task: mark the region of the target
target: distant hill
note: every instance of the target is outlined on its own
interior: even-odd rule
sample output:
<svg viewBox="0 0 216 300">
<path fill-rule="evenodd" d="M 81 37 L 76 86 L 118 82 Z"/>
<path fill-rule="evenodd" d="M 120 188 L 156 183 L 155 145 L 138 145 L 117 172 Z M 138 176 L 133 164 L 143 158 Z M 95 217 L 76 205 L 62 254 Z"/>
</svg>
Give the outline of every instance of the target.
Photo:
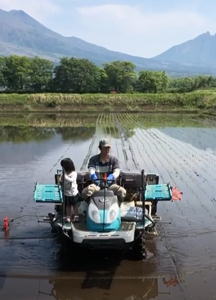
<svg viewBox="0 0 216 300">
<path fill-rule="evenodd" d="M 216 35 L 211 35 L 208 31 L 191 40 L 185 42 L 179 45 L 174 46 L 161 54 L 152 58 L 161 61 L 167 61 L 185 65 L 190 66 L 199 66 L 212 67 L 216 67 Z"/>
<path fill-rule="evenodd" d="M 175 75 L 180 74 L 184 75 L 188 74 L 207 73 L 216 74 L 216 68 L 212 68 L 208 65 L 191 65 L 187 63 L 185 65 L 178 61 L 177 53 L 171 62 L 168 54 L 166 59 L 159 56 L 151 59 L 134 56 L 118 52 L 108 50 L 108 49 L 86 42 L 76 37 L 65 37 L 47 28 L 27 14 L 23 11 L 17 10 L 8 11 L 0 10 L 0 55 L 10 55 L 14 54 L 21 55 L 25 55 L 30 57 L 37 56 L 49 59 L 57 63 L 62 56 L 73 56 L 79 58 L 87 58 L 100 66 L 104 63 L 116 60 L 127 60 L 133 62 L 137 67 L 138 71 L 142 69 L 157 70 L 164 70 L 171 75 Z"/>
</svg>

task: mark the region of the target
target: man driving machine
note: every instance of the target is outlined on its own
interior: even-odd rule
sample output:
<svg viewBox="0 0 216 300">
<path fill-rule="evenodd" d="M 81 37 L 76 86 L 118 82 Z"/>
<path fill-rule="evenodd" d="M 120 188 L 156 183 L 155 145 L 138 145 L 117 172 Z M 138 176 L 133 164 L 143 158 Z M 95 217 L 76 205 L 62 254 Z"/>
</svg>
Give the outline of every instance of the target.
<svg viewBox="0 0 216 300">
<path fill-rule="evenodd" d="M 114 156 L 110 155 L 111 145 L 107 139 L 102 139 L 99 143 L 100 154 L 95 155 L 91 157 L 88 164 L 88 168 L 90 173 L 91 178 L 94 183 L 91 184 L 82 190 L 82 197 L 85 199 L 90 196 L 96 191 L 100 190 L 99 184 L 100 186 L 100 181 L 96 179 L 103 179 L 103 174 L 106 173 L 107 175 L 107 183 L 110 184 L 108 190 L 112 190 L 121 203 L 123 201 L 126 195 L 126 190 L 122 187 L 116 184 L 115 181 L 119 176 L 120 174 L 119 160 Z"/>
</svg>

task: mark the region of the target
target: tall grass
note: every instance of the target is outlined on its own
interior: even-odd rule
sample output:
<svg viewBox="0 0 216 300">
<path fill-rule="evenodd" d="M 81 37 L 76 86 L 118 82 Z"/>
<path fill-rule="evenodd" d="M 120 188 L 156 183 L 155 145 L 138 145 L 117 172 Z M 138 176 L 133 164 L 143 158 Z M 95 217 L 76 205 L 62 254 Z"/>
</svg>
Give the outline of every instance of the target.
<svg viewBox="0 0 216 300">
<path fill-rule="evenodd" d="M 70 106 L 71 110 L 79 108 L 85 108 L 96 110 L 105 110 L 107 111 L 115 107 L 121 110 L 125 109 L 132 110 L 136 110 L 142 107 L 144 108 L 149 106 L 155 109 L 165 106 L 180 108 L 188 108 L 201 109 L 216 108 L 216 91 L 206 90 L 204 91 L 199 91 L 181 94 L 177 93 L 145 94 L 138 93 L 132 94 L 57 94 L 53 93 L 41 94 L 0 94 L 0 107 L 14 106 L 15 105 L 23 109 L 30 110 L 35 107 L 48 108 L 59 108 L 59 109 Z"/>
</svg>

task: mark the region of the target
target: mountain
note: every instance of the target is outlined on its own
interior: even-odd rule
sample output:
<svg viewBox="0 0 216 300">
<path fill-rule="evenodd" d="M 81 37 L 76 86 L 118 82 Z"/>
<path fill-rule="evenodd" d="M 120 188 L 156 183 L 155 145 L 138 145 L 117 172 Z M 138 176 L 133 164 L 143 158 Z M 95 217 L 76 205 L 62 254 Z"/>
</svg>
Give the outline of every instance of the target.
<svg viewBox="0 0 216 300">
<path fill-rule="evenodd" d="M 211 35 L 208 31 L 191 40 L 185 42 L 179 45 L 174 46 L 161 54 L 154 57 L 151 59 L 155 59 L 161 61 L 173 62 L 189 66 L 197 66 L 216 67 L 216 55 L 215 57 L 216 49 L 216 35 Z"/>
<path fill-rule="evenodd" d="M 22 11 L 13 10 L 8 12 L 0 10 L 0 54 L 5 55 L 18 54 L 23 55 L 34 56 L 36 55 L 56 61 L 63 56 L 73 56 L 79 58 L 87 58 L 99 65 L 105 62 L 109 62 L 115 60 L 131 60 L 139 67 L 143 68 L 150 67 L 155 68 L 165 66 L 166 68 L 166 64 L 162 64 L 154 60 L 132 56 L 117 52 L 111 51 L 103 47 L 100 47 L 90 43 L 88 43 L 76 37 L 65 37 L 47 28 Z"/>
<path fill-rule="evenodd" d="M 14 54 L 21 55 L 25 55 L 31 57 L 37 56 L 49 59 L 57 63 L 62 56 L 73 56 L 77 58 L 87 58 L 100 66 L 104 63 L 116 60 L 127 60 L 133 62 L 137 67 L 138 71 L 142 69 L 157 70 L 164 70 L 171 75 L 180 74 L 188 74 L 207 73 L 216 74 L 216 68 L 211 68 L 210 66 L 194 65 L 185 65 L 174 60 L 159 58 L 146 58 L 138 57 L 119 52 L 111 51 L 107 49 L 84 41 L 76 37 L 65 37 L 47 28 L 43 25 L 21 10 L 12 10 L 8 12 L 0 9 L 0 55 L 10 55 Z"/>
</svg>

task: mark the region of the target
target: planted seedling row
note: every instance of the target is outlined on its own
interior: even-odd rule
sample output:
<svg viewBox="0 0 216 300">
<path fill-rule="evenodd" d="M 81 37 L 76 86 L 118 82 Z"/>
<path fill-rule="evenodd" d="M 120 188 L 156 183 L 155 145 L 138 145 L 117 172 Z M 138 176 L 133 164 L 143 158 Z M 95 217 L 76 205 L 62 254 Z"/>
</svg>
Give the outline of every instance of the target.
<svg viewBox="0 0 216 300">
<path fill-rule="evenodd" d="M 163 181 L 164 181 L 163 176 L 164 175 L 160 173 L 162 172 L 158 172 L 160 163 L 156 163 L 158 162 L 154 159 L 155 155 L 153 148 L 152 150 L 152 145 L 149 144 L 148 140 L 141 138 L 141 140 L 138 134 L 137 136 L 137 131 L 136 129 L 136 134 L 134 135 L 134 139 L 137 140 L 140 145 L 139 144 L 139 149 L 142 144 L 143 148 L 142 151 L 143 155 L 142 158 L 142 162 L 140 162 L 140 165 L 144 166 L 144 170 L 146 164 L 151 161 L 152 165 L 150 165 L 150 169 L 149 167 L 150 172 L 157 172 L 159 173 L 162 180 Z M 172 214 L 170 217 L 170 212 L 168 208 L 163 201 L 163 208 L 166 209 L 167 213 L 168 216 L 169 214 L 169 220 L 173 221 L 172 216 Z M 137 127 L 134 117 L 127 116 L 127 119 L 130 119 L 130 125 L 132 124 Z M 164 231 L 164 236 L 167 232 L 165 228 L 161 226 L 159 230 L 160 232 Z M 166 170 L 166 167 L 165 169 L 164 166 L 160 169 Z M 149 149 L 149 150 L 147 149 L 148 147 Z M 154 166 L 154 168 L 151 167 Z M 144 156 L 145 154 L 145 158 Z"/>
<path fill-rule="evenodd" d="M 197 155 L 195 160 L 190 158 L 191 157 L 190 153 L 188 149 L 190 147 L 185 147 L 185 144 L 182 145 L 182 143 L 175 139 L 171 138 L 166 135 L 162 134 L 160 131 L 156 130 L 152 130 L 153 134 L 154 134 L 162 140 L 166 144 L 172 146 L 173 151 L 177 154 L 176 148 L 177 149 L 181 149 L 181 156 L 180 158 L 186 163 L 184 164 L 181 163 L 182 168 L 185 168 L 185 164 L 187 164 L 187 167 L 190 168 L 191 172 L 193 175 L 191 178 L 196 184 L 199 188 L 204 194 L 206 198 L 207 195 L 210 199 L 214 196 L 208 192 L 207 193 L 208 185 L 214 194 L 214 177 L 206 171 L 207 172 L 204 173 L 210 177 L 199 176 L 199 173 L 203 173 L 199 171 L 199 166 L 197 162 L 199 160 L 200 156 L 201 155 Z M 209 168 L 208 164 L 207 166 L 206 164 L 206 170 Z M 190 163 L 194 162 L 195 167 Z M 193 170 L 197 168 L 197 171 Z"/>
<path fill-rule="evenodd" d="M 146 138 L 143 134 L 139 135 L 140 129 L 137 129 L 136 132 L 135 136 L 136 136 L 141 146 L 142 144 L 144 152 L 143 153 L 145 154 L 146 158 L 147 159 L 143 158 L 143 162 L 145 165 L 145 161 L 152 161 L 152 163 L 155 167 L 155 169 L 151 171 L 153 172 L 157 172 L 160 174 L 161 180 L 165 182 L 164 173 L 164 171 L 167 172 L 166 169 L 165 165 L 162 164 L 162 160 L 158 160 L 157 157 L 157 151 L 155 151 L 155 150 L 152 143 L 149 142 L 148 138 Z M 169 207 L 163 203 L 163 205 L 167 210 L 167 215 L 169 215 L 169 220 L 170 218 L 173 223 L 173 219 L 171 214 L 170 213 L 170 205 Z M 135 120 L 133 119 L 131 119 L 131 123 L 132 121 L 135 125 Z M 163 170 L 163 172 L 158 172 L 159 170 Z M 161 168 L 158 167 L 161 165 Z"/>
<path fill-rule="evenodd" d="M 161 134 L 160 132 L 155 130 L 151 130 L 150 135 L 152 135 L 153 139 L 154 137 L 157 139 L 161 141 L 162 146 L 163 146 L 165 151 L 167 151 L 171 150 L 170 153 L 170 155 L 175 155 L 175 162 L 176 160 L 176 159 L 179 155 L 178 149 L 181 149 L 182 157 L 188 158 L 186 157 L 188 156 L 187 151 L 183 152 L 184 149 L 181 147 L 181 143 L 179 146 L 177 140 L 173 139 L 175 141 L 173 142 L 172 143 L 172 138 L 168 137 L 165 135 L 161 136 Z M 195 184 L 199 187 L 200 185 L 196 182 L 198 182 L 198 178 L 195 178 L 187 173 L 187 170 L 184 165 L 177 164 L 178 168 L 181 169 L 185 170 L 186 174 L 189 175 L 191 180 L 195 182 Z M 190 168 L 192 172 L 190 173 L 194 175 L 193 168 L 194 170 L 193 166 L 191 166 L 188 162 L 188 167 Z M 191 162 L 191 160 L 188 161 Z M 204 189 L 203 191 L 205 192 Z M 201 181 L 200 183 L 202 183 Z"/>
<path fill-rule="evenodd" d="M 124 163 L 126 167 L 126 169 L 130 171 L 129 163 L 128 160 L 129 162 L 128 154 L 126 150 L 124 138 L 124 132 L 123 132 L 121 127 L 117 119 L 116 114 L 112 114 L 113 119 L 113 123 L 114 123 L 116 128 L 118 132 L 121 145 L 121 149 L 123 154 L 124 159 Z"/>
<path fill-rule="evenodd" d="M 123 162 L 124 164 L 124 159 L 122 155 L 121 156 L 121 151 L 119 151 L 118 146 L 118 132 L 114 123 L 113 122 L 113 117 L 111 113 L 107 113 L 107 125 L 106 125 L 109 129 L 109 138 L 111 142 L 112 147 L 111 150 L 112 155 L 116 155 L 114 156 L 118 157 L 121 167 Z"/>
<path fill-rule="evenodd" d="M 128 128 L 121 124 L 124 124 L 124 120 L 120 117 L 122 117 L 122 114 L 118 114 L 117 116 L 116 114 L 116 124 L 118 129 L 121 134 L 122 142 L 123 140 L 124 149 L 127 155 L 128 161 L 128 165 L 131 161 L 132 164 L 130 164 L 130 171 L 139 170 L 139 166 L 136 160 L 136 158 L 131 144 L 128 137 Z"/>
<path fill-rule="evenodd" d="M 119 152 L 118 143 L 118 133 L 117 128 L 116 128 L 114 123 L 113 122 L 113 118 L 111 113 L 107 113 L 106 116 L 107 116 L 106 121 L 106 127 L 108 128 L 109 138 L 112 146 L 111 150 L 111 154 L 117 157 L 122 168 L 123 165 L 124 167 L 124 158 L 120 150 Z"/>
<path fill-rule="evenodd" d="M 160 155 L 160 153 L 161 152 L 157 151 L 158 155 Z M 151 141 L 151 144 L 153 144 L 153 141 Z M 159 161 L 163 160 L 161 159 L 161 157 Z M 149 138 L 145 139 L 145 140 L 149 140 L 147 139 Z M 171 166 L 172 168 L 174 167 L 172 166 Z M 167 169 L 167 168 L 168 167 L 164 168 Z M 170 162 L 169 160 L 168 162 Z M 157 148 L 157 145 L 156 146 Z"/>
<path fill-rule="evenodd" d="M 207 172 L 200 172 L 199 169 L 199 165 L 197 165 L 197 161 L 199 161 L 199 155 L 196 156 L 196 160 L 192 159 L 191 160 L 191 155 L 188 149 L 185 145 L 181 146 L 181 142 L 169 137 L 169 138 L 160 132 L 158 130 L 157 133 L 158 137 L 160 135 L 162 140 L 165 142 L 166 139 L 168 144 L 174 149 L 175 152 L 175 149 L 181 149 L 180 153 L 181 153 L 180 157 L 179 158 L 180 162 L 179 163 L 182 168 L 186 167 L 187 166 L 190 170 L 193 179 L 192 180 L 196 182 L 197 185 L 204 194 L 211 198 L 213 194 L 211 192 L 211 195 L 205 191 L 209 190 L 208 189 L 208 185 L 212 191 L 213 193 L 214 189 L 214 182 L 213 184 L 214 179 L 212 178 L 212 174 L 210 174 L 206 171 Z M 200 173 L 204 173 L 209 176 L 208 177 L 204 177 L 199 175 Z M 193 161 L 195 166 L 190 166 Z M 208 166 L 206 166 L 206 169 L 208 169 Z"/>
<path fill-rule="evenodd" d="M 151 142 L 150 143 L 152 148 L 151 149 L 150 155 L 154 155 L 155 153 L 155 159 L 157 159 L 157 163 L 158 165 L 162 164 L 161 165 L 164 170 L 163 174 L 164 176 L 166 171 L 167 173 L 164 182 L 169 182 L 170 180 L 173 184 L 171 185 L 176 185 L 181 189 L 182 186 L 184 182 L 179 181 L 179 185 L 176 180 L 175 177 L 174 179 L 172 174 L 173 173 L 169 172 L 170 167 L 172 170 L 176 168 L 174 167 L 176 166 L 170 165 L 170 161 L 166 158 L 166 154 L 163 150 L 162 152 L 160 146 L 160 151 L 155 149 L 158 144 L 156 145 L 155 141 L 148 135 L 147 131 L 141 130 L 141 136 L 143 140 Z M 172 207 L 172 209 L 167 203 L 168 211 L 169 216 L 173 212 L 175 216 L 175 221 L 172 222 L 172 229 L 175 224 L 177 228 L 178 226 L 179 228 L 179 224 L 186 224 L 187 223 L 191 228 L 191 223 L 190 218 L 188 218 L 187 214 L 183 213 L 183 205 L 179 205 L 177 201 Z M 184 217 L 187 222 L 185 223 L 183 222 L 179 223 L 178 220 L 179 216 L 181 215 L 183 219 Z M 195 208 L 191 207 L 190 203 L 188 202 L 189 207 L 192 212 Z M 176 205 L 179 210 L 179 215 L 176 211 Z M 175 233 L 176 232 L 176 228 L 174 228 Z M 188 227 L 185 229 L 188 230 Z M 139 134 L 140 130 L 138 130 Z M 169 165 L 169 167 L 166 166 Z"/>
<path fill-rule="evenodd" d="M 119 135 L 118 130 L 115 125 L 113 121 L 113 114 L 108 114 L 109 118 L 108 118 L 109 120 L 110 132 L 113 137 L 114 135 L 114 139 L 112 143 L 112 148 L 111 150 L 112 154 L 117 156 L 121 167 L 121 169 L 125 167 L 124 164 L 124 157 L 121 146 L 120 148 L 119 145 Z M 114 146 L 115 143 L 115 148 Z"/>
<path fill-rule="evenodd" d="M 98 133 L 99 127 L 100 122 L 101 124 L 101 119 L 103 116 L 103 114 L 99 114 L 97 119 L 96 120 L 96 124 L 95 124 L 96 126 L 95 133 L 89 146 L 89 148 L 86 156 L 83 161 L 82 165 L 80 169 L 80 171 L 84 171 L 87 170 L 87 167 L 89 159 L 90 158 L 92 154 L 92 150 L 95 148 L 94 145 L 96 141 Z"/>
<path fill-rule="evenodd" d="M 173 258 L 174 252 L 175 254 L 175 249 L 173 249 L 173 247 L 170 242 L 166 241 L 166 244 L 168 251 Z M 143 138 L 143 135 L 141 140 L 146 144 L 147 142 L 148 144 L 149 139 Z M 186 253 L 188 252 L 187 250 L 187 246 L 185 242 L 185 239 L 182 239 L 182 241 L 185 245 Z M 170 235 L 171 234 L 167 233 L 166 237 L 168 237 L 168 241 L 170 239 Z M 152 147 L 151 152 L 152 150 L 153 152 L 154 147 Z M 194 228 L 192 228 L 192 232 L 194 232 Z M 150 143 L 151 145 L 152 146 L 153 142 Z M 152 156 L 152 152 L 151 155 L 148 156 L 150 157 Z M 178 248 L 179 250 L 179 246 L 178 244 Z M 157 157 L 156 154 L 155 157 Z M 189 225 L 191 225 L 190 222 Z M 178 237 L 180 237 L 179 234 Z M 161 161 L 160 159 L 159 161 Z M 204 244 L 203 246 L 205 246 Z M 177 267 L 178 269 L 178 266 Z"/>
<path fill-rule="evenodd" d="M 205 249 L 205 252 L 206 250 L 209 254 L 208 248 L 206 247 L 205 247 L 204 243 L 203 245 Z M 170 249 L 169 247 L 169 250 L 171 253 L 172 249 L 171 250 L 172 247 L 172 245 Z M 149 139 L 144 139 L 145 143 L 147 143 L 145 142 Z M 188 253 L 187 249 L 185 249 L 186 251 L 186 253 Z M 183 241 L 184 243 L 185 245 L 185 240 Z M 179 246 L 180 245 L 176 246 L 179 247 Z"/>
<path fill-rule="evenodd" d="M 130 131 L 128 128 L 129 125 L 130 128 L 130 121 L 126 116 L 126 114 L 120 114 L 119 116 L 118 114 L 118 119 L 121 125 L 120 125 L 122 129 L 124 132 L 125 140 L 127 141 L 129 150 L 130 151 L 132 160 L 134 164 L 136 170 L 141 170 L 141 169 L 137 160 L 136 155 L 134 151 L 132 143 L 131 144 L 129 135 Z M 128 124 L 128 127 L 127 125 L 125 124 Z"/>
<path fill-rule="evenodd" d="M 200 198 L 200 192 L 199 194 L 194 190 L 196 189 L 191 189 L 192 195 L 193 193 L 196 197 L 196 200 L 198 200 L 200 204 L 200 208 L 204 209 L 207 213 L 208 212 L 210 217 L 212 216 L 215 220 L 215 216 L 212 215 L 209 209 L 205 204 Z M 193 219 L 199 216 L 200 218 L 200 226 L 203 222 L 204 217 L 206 219 L 204 215 L 201 215 L 201 217 L 200 214 L 198 215 L 193 216 Z M 175 160 L 175 156 L 173 159 L 173 153 L 174 153 L 178 154 L 175 152 L 175 149 L 173 149 L 173 152 L 170 152 L 170 157 L 174 162 Z M 208 222 L 209 220 L 208 226 L 214 226 L 214 224 L 212 224 L 212 219 L 211 222 L 209 217 L 207 217 Z M 185 170 L 185 174 L 184 178 L 187 177 L 187 170 L 184 169 L 186 168 L 181 168 Z M 163 145 L 162 146 L 165 150 L 166 151 L 168 149 L 164 148 L 165 146 L 165 141 L 163 141 Z M 196 205 L 197 202 L 193 202 L 193 205 Z M 193 181 L 193 178 L 190 179 Z M 184 212 L 187 213 L 187 210 Z M 198 185 L 198 189 L 199 191 L 199 187 Z M 187 181 L 189 181 L 188 179 Z M 195 183 L 196 185 L 196 182 Z"/>
<path fill-rule="evenodd" d="M 181 147 L 178 147 L 176 143 L 174 144 L 172 148 L 170 148 L 170 137 L 167 142 L 166 140 L 166 136 L 162 138 L 157 135 L 154 132 L 153 135 L 150 131 L 150 136 L 151 134 L 154 139 L 154 137 L 161 141 L 161 144 L 165 151 L 173 150 L 168 153 L 173 160 L 174 161 L 176 161 L 176 157 L 178 157 L 178 153 L 176 149 L 178 149 Z M 183 166 L 181 165 L 180 167 L 177 163 L 178 168 L 185 171 L 186 175 L 189 175 L 191 180 L 194 181 L 197 186 L 198 188 L 199 186 L 199 184 L 197 184 L 197 180 L 195 179 L 187 173 L 187 169 Z M 182 177 L 178 169 L 177 173 Z M 186 153 L 183 153 L 183 156 L 186 156 Z M 174 153 L 174 158 L 173 156 Z M 177 142 L 176 140 L 175 142 Z M 191 167 L 190 165 L 189 167 Z M 182 179 L 183 181 L 183 178 Z"/>
</svg>

